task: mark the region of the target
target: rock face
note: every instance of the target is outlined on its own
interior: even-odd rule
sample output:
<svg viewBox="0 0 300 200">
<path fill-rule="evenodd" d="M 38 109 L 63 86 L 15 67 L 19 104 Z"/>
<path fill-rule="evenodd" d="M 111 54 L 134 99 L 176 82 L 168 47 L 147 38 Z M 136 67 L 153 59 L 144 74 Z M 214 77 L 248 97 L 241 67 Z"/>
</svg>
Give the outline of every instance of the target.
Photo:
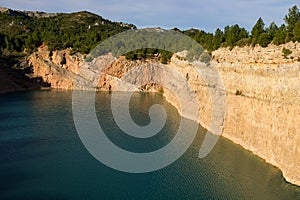
<svg viewBox="0 0 300 200">
<path fill-rule="evenodd" d="M 37 52 L 32 54 L 28 59 L 28 65 L 32 66 L 33 72 L 32 77 L 42 77 L 44 81 L 50 84 L 52 88 L 69 89 L 73 89 L 73 81 L 75 77 L 79 70 L 79 67 L 83 61 L 83 56 L 79 54 L 74 55 L 70 55 L 70 49 L 58 51 L 51 52 L 46 45 L 41 45 L 43 46 L 39 47 Z"/>
<path fill-rule="evenodd" d="M 224 82 L 227 94 L 226 113 L 224 131 L 223 135 L 281 169 L 286 180 L 295 184 L 300 185 L 300 159 L 299 155 L 300 151 L 299 145 L 300 141 L 300 72 L 300 43 L 289 43 L 285 45 L 277 46 L 272 45 L 264 49 L 260 47 L 250 48 L 252 47 L 236 48 L 231 51 L 227 49 L 220 49 L 214 52 L 213 56 L 217 63 L 218 68 Z M 293 52 L 289 57 L 285 58 L 281 55 L 283 47 L 289 49 Z"/>
<path fill-rule="evenodd" d="M 265 160 L 281 169 L 286 180 L 296 185 L 300 185 L 300 88 L 300 43 L 289 43 L 281 46 L 271 45 L 267 48 L 253 47 L 234 48 L 233 50 L 222 48 L 212 53 L 213 61 L 212 65 L 216 68 L 223 80 L 225 91 L 223 91 L 216 85 L 207 84 L 204 77 L 200 75 L 192 64 L 173 57 L 168 67 L 179 72 L 191 86 L 199 101 L 200 119 L 195 119 L 204 127 L 209 129 L 212 115 L 212 100 L 210 94 L 212 87 L 216 93 L 226 93 L 225 116 L 221 112 L 219 118 L 223 120 L 223 136 L 239 144 Z M 33 68 L 35 76 L 40 76 L 54 88 L 71 89 L 74 85 L 74 78 L 80 71 L 83 78 L 81 81 L 76 80 L 76 85 L 82 85 L 81 89 L 86 89 L 84 80 L 89 81 L 98 81 L 96 85 L 99 90 L 119 90 L 123 91 L 134 90 L 147 90 L 160 92 L 175 106 L 180 110 L 180 106 L 172 92 L 164 89 L 153 83 L 137 87 L 133 84 L 125 83 L 122 77 L 131 70 L 137 67 L 135 76 L 151 80 L 152 70 L 144 70 L 139 66 L 144 65 L 148 69 L 157 64 L 156 61 L 128 61 L 122 57 L 117 59 L 110 56 L 103 57 L 94 62 L 111 63 L 105 70 L 97 69 L 92 69 L 88 66 L 82 65 L 83 56 L 78 54 L 71 56 L 68 50 L 52 52 L 48 51 L 46 45 L 42 47 L 28 59 Z M 284 57 L 282 52 L 283 48 L 291 49 L 292 53 Z M 99 71 L 103 72 L 99 81 L 95 77 Z"/>
</svg>

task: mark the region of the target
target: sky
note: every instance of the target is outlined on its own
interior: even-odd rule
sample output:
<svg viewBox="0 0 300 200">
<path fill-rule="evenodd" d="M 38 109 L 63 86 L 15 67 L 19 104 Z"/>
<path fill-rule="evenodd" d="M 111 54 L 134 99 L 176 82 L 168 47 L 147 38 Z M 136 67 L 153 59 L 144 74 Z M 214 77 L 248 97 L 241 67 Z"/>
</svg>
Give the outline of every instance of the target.
<svg viewBox="0 0 300 200">
<path fill-rule="evenodd" d="M 176 27 L 182 30 L 193 28 L 204 30 L 209 32 L 213 32 L 218 28 L 222 29 L 227 25 L 231 25 L 238 24 L 250 31 L 260 16 L 262 17 L 267 27 L 273 20 L 279 25 L 284 23 L 283 18 L 288 13 L 288 9 L 295 5 L 300 6 L 299 0 L 205 0 L 124 0 L 36 0 L 0 0 L 0 6 L 20 10 L 41 11 L 54 13 L 59 12 L 67 12 L 67 13 L 85 10 L 95 13 L 109 20 L 135 24 L 138 28 L 149 27 L 159 27 L 167 29 Z"/>
</svg>

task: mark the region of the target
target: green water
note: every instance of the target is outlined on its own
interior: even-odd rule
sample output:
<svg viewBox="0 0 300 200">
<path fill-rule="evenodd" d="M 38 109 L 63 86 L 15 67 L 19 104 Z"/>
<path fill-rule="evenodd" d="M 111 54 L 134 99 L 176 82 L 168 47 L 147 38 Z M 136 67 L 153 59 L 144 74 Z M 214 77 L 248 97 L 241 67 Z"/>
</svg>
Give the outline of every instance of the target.
<svg viewBox="0 0 300 200">
<path fill-rule="evenodd" d="M 198 159 L 198 152 L 204 137 L 205 131 L 200 127 L 194 142 L 185 154 L 170 166 L 151 173 L 139 174 L 131 174 L 117 171 L 102 164 L 90 155 L 81 142 L 75 128 L 72 116 L 72 93 L 56 91 L 35 91 L 0 95 L 0 199 L 300 199 L 300 188 L 285 182 L 279 170 L 226 139 L 221 138 L 211 153 L 203 159 Z M 175 109 L 160 96 L 156 94 L 134 94 L 131 101 L 131 114 L 136 123 L 142 125 L 149 123 L 148 112 L 149 106 L 156 102 L 166 107 L 168 116 L 166 125 L 160 133 L 150 139 L 141 139 L 133 138 L 123 133 L 116 125 L 113 119 L 110 108 L 110 93 L 97 93 L 96 104 L 98 119 L 108 137 L 116 144 L 125 149 L 136 152 L 146 152 L 156 150 L 167 144 L 174 136 L 178 128 L 180 117 Z"/>
</svg>

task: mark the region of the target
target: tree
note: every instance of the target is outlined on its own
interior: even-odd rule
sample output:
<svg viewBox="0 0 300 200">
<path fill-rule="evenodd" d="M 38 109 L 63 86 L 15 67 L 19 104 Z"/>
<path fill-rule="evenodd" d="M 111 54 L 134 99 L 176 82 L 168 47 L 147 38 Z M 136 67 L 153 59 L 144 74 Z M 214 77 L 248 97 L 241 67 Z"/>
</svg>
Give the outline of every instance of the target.
<svg viewBox="0 0 300 200">
<path fill-rule="evenodd" d="M 300 42 L 300 22 L 298 22 L 295 24 L 294 31 L 294 40 Z"/>
<path fill-rule="evenodd" d="M 236 23 L 236 25 L 229 27 L 225 27 L 226 35 L 226 44 L 231 47 L 232 47 L 236 46 L 237 42 L 243 38 L 247 38 L 248 37 L 248 33 L 244 28 L 240 28 Z"/>
<path fill-rule="evenodd" d="M 260 17 L 252 29 L 251 33 L 252 39 L 252 45 L 254 46 L 258 43 L 258 39 L 261 34 L 265 32 L 264 26 L 265 28 L 265 23 L 264 23 L 262 18 Z"/>
<path fill-rule="evenodd" d="M 3 36 L 0 32 L 0 58 L 2 54 L 2 49 L 4 45 L 4 34 Z"/>
<path fill-rule="evenodd" d="M 28 38 L 25 39 L 25 46 L 26 48 L 28 53 L 31 53 L 35 51 L 36 49 L 36 45 L 34 40 L 31 34 L 30 36 L 29 34 Z"/>
<path fill-rule="evenodd" d="M 210 51 L 211 50 L 213 50 L 213 39 L 214 37 L 212 33 L 205 33 L 203 36 L 203 40 L 202 38 L 203 43 L 202 46 L 206 49 Z"/>
<path fill-rule="evenodd" d="M 213 50 L 214 50 L 218 49 L 221 45 L 224 39 L 224 35 L 222 31 L 218 28 L 219 29 L 216 29 L 213 40 Z"/>
<path fill-rule="evenodd" d="M 278 30 L 277 30 L 273 39 L 273 41 L 275 45 L 279 45 L 285 43 L 287 40 L 287 35 L 286 26 L 283 24 L 281 27 L 280 26 Z"/>
<path fill-rule="evenodd" d="M 293 32 L 296 24 L 298 22 L 300 22 L 300 15 L 299 10 L 296 5 L 289 9 L 289 10 L 288 14 L 285 16 L 284 21 L 286 22 L 288 31 L 291 32 Z"/>
<path fill-rule="evenodd" d="M 251 45 L 251 38 L 249 37 L 245 38 L 243 38 L 239 40 L 236 44 L 237 46 L 242 47 Z"/>
<path fill-rule="evenodd" d="M 14 39 L 15 49 L 17 51 L 21 51 L 22 49 L 22 43 L 21 45 L 22 42 L 20 38 L 16 38 Z"/>
<path fill-rule="evenodd" d="M 278 29 L 278 27 L 275 22 L 272 22 L 269 26 L 266 31 L 271 37 L 272 35 L 272 39 L 274 37 L 276 32 Z"/>
<path fill-rule="evenodd" d="M 211 33 L 206 33 L 206 32 L 193 29 L 192 29 L 187 32 L 184 33 L 191 37 L 203 46 L 203 48 L 204 48 L 210 51 L 211 50 L 213 50 L 213 41 L 214 35 Z"/>
<path fill-rule="evenodd" d="M 239 35 L 239 40 L 244 38 L 248 38 L 249 36 L 248 31 L 244 28 L 240 28 Z"/>
<path fill-rule="evenodd" d="M 262 33 L 259 37 L 258 40 L 258 44 L 262 47 L 266 47 L 272 42 L 273 38 L 270 34 L 266 33 Z"/>
<path fill-rule="evenodd" d="M 5 48 L 8 50 L 12 49 L 11 48 L 10 41 L 8 37 L 9 36 L 5 36 L 4 40 L 5 42 Z"/>
<path fill-rule="evenodd" d="M 0 48 L 5 46 L 3 46 L 4 44 L 4 35 L 0 33 Z"/>
</svg>

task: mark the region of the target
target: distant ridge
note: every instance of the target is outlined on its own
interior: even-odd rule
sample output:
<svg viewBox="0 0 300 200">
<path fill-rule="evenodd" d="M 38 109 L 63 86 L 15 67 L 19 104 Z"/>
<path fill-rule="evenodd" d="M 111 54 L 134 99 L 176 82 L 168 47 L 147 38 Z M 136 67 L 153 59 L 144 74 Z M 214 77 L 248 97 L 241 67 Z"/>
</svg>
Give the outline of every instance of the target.
<svg viewBox="0 0 300 200">
<path fill-rule="evenodd" d="M 13 10 L 8 8 L 2 7 L 0 7 L 0 12 L 2 13 L 6 13 L 12 16 L 20 16 L 37 17 L 37 18 L 52 17 L 57 15 L 60 13 L 49 13 L 37 11 L 27 11 Z"/>
</svg>

